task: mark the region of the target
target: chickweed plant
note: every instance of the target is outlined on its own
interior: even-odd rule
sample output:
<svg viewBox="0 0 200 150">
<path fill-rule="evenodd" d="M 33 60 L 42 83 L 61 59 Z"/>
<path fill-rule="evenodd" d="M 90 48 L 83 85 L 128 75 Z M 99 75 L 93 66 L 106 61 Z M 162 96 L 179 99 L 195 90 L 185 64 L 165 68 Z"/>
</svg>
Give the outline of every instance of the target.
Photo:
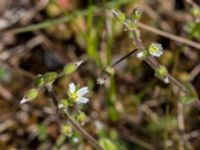
<svg viewBox="0 0 200 150">
<path fill-rule="evenodd" d="M 71 63 L 66 65 L 61 73 L 52 72 L 48 72 L 44 74 L 41 74 L 36 77 L 33 82 L 33 87 L 25 93 L 23 99 L 21 100 L 21 104 L 31 101 L 37 97 L 39 90 L 45 88 L 48 92 L 51 98 L 51 102 L 56 114 L 57 121 L 62 133 L 69 137 L 71 137 L 73 130 L 77 131 L 93 145 L 95 149 L 102 150 L 113 150 L 115 146 L 107 139 L 97 142 L 82 126 L 84 125 L 86 117 L 85 113 L 81 110 L 79 106 L 86 104 L 89 102 L 87 95 L 89 91 L 88 87 L 80 87 L 73 82 L 69 83 L 65 92 L 66 98 L 58 99 L 54 91 L 54 82 L 59 78 L 65 75 L 69 75 L 75 71 L 84 61 L 78 61 L 80 62 Z M 155 76 L 165 83 L 172 85 L 175 93 L 184 103 L 192 102 L 197 99 L 194 91 L 191 85 L 186 86 L 178 81 L 172 76 L 169 73 L 166 67 L 159 64 L 156 58 L 160 58 L 160 56 L 165 52 L 161 44 L 153 41 L 150 45 L 144 46 L 142 41 L 140 37 L 140 31 L 138 28 L 138 23 L 141 16 L 142 12 L 139 8 L 135 8 L 130 16 L 128 17 L 123 13 L 117 10 L 112 10 L 114 17 L 125 26 L 125 31 L 129 33 L 135 47 L 133 50 L 118 60 L 110 66 L 108 66 L 102 71 L 102 76 L 97 79 L 98 84 L 103 84 L 108 77 L 113 76 L 115 72 L 114 67 L 122 61 L 128 58 L 132 55 L 135 55 L 136 58 L 147 63 L 155 72 Z M 112 148 L 105 148 L 110 147 Z"/>
</svg>

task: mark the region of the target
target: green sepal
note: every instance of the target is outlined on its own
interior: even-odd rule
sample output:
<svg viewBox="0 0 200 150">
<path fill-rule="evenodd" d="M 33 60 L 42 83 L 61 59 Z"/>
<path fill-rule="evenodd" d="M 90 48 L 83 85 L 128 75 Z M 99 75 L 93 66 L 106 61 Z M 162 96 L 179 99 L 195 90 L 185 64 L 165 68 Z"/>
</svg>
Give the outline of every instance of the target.
<svg viewBox="0 0 200 150">
<path fill-rule="evenodd" d="M 44 83 L 44 77 L 41 75 L 37 75 L 33 82 L 34 86 L 34 87 L 38 88 L 44 85 L 45 81 Z"/>
<path fill-rule="evenodd" d="M 38 90 L 34 88 L 33 88 L 29 90 L 25 93 L 24 98 L 30 100 L 31 100 L 35 99 L 38 95 Z"/>
<path fill-rule="evenodd" d="M 53 84 L 54 80 L 55 81 L 57 77 L 57 73 L 55 72 L 49 72 L 45 73 L 43 77 L 44 77 L 44 82 L 48 84 Z"/>
<path fill-rule="evenodd" d="M 64 68 L 63 70 L 65 74 L 70 74 L 74 72 L 77 68 L 75 64 L 71 63 L 69 64 L 67 64 Z"/>
<path fill-rule="evenodd" d="M 71 126 L 70 126 L 67 124 L 66 124 L 62 126 L 61 132 L 66 135 L 69 136 L 73 135 L 72 134 L 72 130 Z"/>
<path fill-rule="evenodd" d="M 132 13 L 130 17 L 132 17 L 130 18 L 136 21 L 138 21 L 141 17 L 142 12 L 141 9 L 137 8 L 135 8 Z"/>
<path fill-rule="evenodd" d="M 155 74 L 156 76 L 160 78 L 164 78 L 167 77 L 168 72 L 166 68 L 166 67 L 161 65 L 161 67 L 160 65 L 157 69 L 156 67 Z"/>
</svg>

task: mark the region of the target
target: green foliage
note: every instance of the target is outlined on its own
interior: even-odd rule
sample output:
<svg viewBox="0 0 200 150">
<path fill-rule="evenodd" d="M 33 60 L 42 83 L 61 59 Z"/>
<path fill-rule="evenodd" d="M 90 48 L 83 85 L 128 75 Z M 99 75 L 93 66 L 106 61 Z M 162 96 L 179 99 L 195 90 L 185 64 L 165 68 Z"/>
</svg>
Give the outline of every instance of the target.
<svg viewBox="0 0 200 150">
<path fill-rule="evenodd" d="M 186 31 L 189 33 L 189 37 L 192 38 L 194 38 L 199 39 L 200 37 L 200 22 L 195 23 L 197 22 L 188 22 L 185 27 Z"/>
<path fill-rule="evenodd" d="M 197 94 L 195 89 L 194 88 L 191 84 L 192 83 L 186 83 L 185 86 L 190 94 L 191 95 L 184 95 L 179 98 L 181 99 L 179 99 L 182 104 L 190 104 L 197 100 L 198 100 L 198 94 Z"/>
<path fill-rule="evenodd" d="M 38 137 L 40 141 L 44 141 L 47 137 L 47 135 L 46 126 L 43 124 L 38 124 L 37 127 L 37 131 Z"/>
<path fill-rule="evenodd" d="M 149 125 L 148 127 L 150 131 L 155 132 L 169 131 L 172 130 L 177 127 L 177 119 L 175 117 L 167 115 L 168 116 L 165 116 L 161 118 L 160 117 L 158 121 L 152 121 Z"/>
<path fill-rule="evenodd" d="M 102 138 L 102 140 L 101 138 L 99 142 L 100 144 L 104 150 L 117 150 L 117 148 L 113 142 L 107 138 Z"/>
<path fill-rule="evenodd" d="M 0 81 L 4 80 L 5 76 L 6 76 L 6 73 L 5 69 L 1 68 L 0 69 Z"/>
</svg>

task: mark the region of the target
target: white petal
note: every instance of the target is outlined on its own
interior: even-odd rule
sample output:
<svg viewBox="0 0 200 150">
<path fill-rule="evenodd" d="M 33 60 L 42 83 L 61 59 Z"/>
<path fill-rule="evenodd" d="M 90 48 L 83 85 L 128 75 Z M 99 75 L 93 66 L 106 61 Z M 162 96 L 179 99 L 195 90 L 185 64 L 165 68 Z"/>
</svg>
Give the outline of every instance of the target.
<svg viewBox="0 0 200 150">
<path fill-rule="evenodd" d="M 97 80 L 97 84 L 102 85 L 105 83 L 105 79 L 101 78 L 98 78 Z"/>
<path fill-rule="evenodd" d="M 72 81 L 69 85 L 69 93 L 74 93 L 75 91 L 75 85 Z"/>
<path fill-rule="evenodd" d="M 86 104 L 89 100 L 89 99 L 84 97 L 80 97 L 77 99 L 77 103 L 80 104 Z"/>
<path fill-rule="evenodd" d="M 169 82 L 169 78 L 167 76 L 165 79 L 164 77 L 164 81 L 167 85 Z"/>
<path fill-rule="evenodd" d="M 159 57 L 163 54 L 163 50 L 158 50 L 157 52 L 153 54 L 154 56 Z"/>
<path fill-rule="evenodd" d="M 73 63 L 77 66 L 75 67 L 79 67 L 84 61 L 82 60 L 80 61 L 79 61 Z"/>
<path fill-rule="evenodd" d="M 77 94 L 78 97 L 82 97 L 83 96 L 87 93 L 89 92 L 88 87 L 84 87 L 80 89 L 79 89 L 76 94 Z"/>
<path fill-rule="evenodd" d="M 27 103 L 25 102 L 29 101 L 29 99 L 23 98 L 20 102 L 20 104 Z"/>
</svg>

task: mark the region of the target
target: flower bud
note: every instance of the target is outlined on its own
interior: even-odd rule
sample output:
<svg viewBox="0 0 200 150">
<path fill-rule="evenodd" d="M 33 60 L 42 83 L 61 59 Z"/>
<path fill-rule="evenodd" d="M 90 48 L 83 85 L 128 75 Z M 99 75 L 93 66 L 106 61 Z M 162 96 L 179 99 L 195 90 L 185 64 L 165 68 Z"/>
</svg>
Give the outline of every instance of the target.
<svg viewBox="0 0 200 150">
<path fill-rule="evenodd" d="M 38 75 L 38 77 L 37 75 L 33 82 L 35 87 L 38 88 L 44 85 L 44 79 L 42 75 Z"/>
<path fill-rule="evenodd" d="M 77 121 L 81 123 L 83 126 L 85 122 L 86 117 L 85 114 L 86 113 L 81 112 L 80 111 L 78 115 L 75 116 L 77 117 L 75 117 Z"/>
<path fill-rule="evenodd" d="M 123 22 L 126 20 L 126 16 L 121 12 L 116 10 L 112 10 L 113 15 L 120 21 Z"/>
<path fill-rule="evenodd" d="M 65 74 L 69 74 L 73 73 L 76 69 L 76 66 L 74 64 L 70 63 L 71 64 L 67 64 L 64 68 L 64 72 Z"/>
<path fill-rule="evenodd" d="M 57 73 L 55 72 L 48 72 L 46 73 L 45 73 L 43 77 L 44 77 L 44 79 L 45 83 L 49 84 L 53 84 L 53 83 L 56 79 L 57 77 Z"/>
<path fill-rule="evenodd" d="M 61 132 L 66 135 L 70 137 L 72 134 L 72 128 L 68 125 L 66 124 L 62 126 Z"/>
<path fill-rule="evenodd" d="M 148 54 L 146 50 L 141 50 L 136 53 L 136 57 L 141 60 L 144 60 L 147 56 Z"/>
<path fill-rule="evenodd" d="M 166 67 L 161 65 L 161 67 L 160 65 L 157 69 L 156 67 L 155 74 L 156 76 L 161 79 L 166 83 L 169 83 L 168 72 L 166 68 Z"/>
<path fill-rule="evenodd" d="M 142 10 L 138 8 L 135 8 L 132 13 L 131 15 L 131 19 L 136 20 L 134 21 L 138 21 L 140 19 L 142 12 Z"/>
<path fill-rule="evenodd" d="M 38 96 L 38 90 L 33 88 L 29 90 L 25 93 L 25 94 L 23 98 L 20 103 L 22 104 L 28 101 L 30 101 L 34 99 Z"/>
<path fill-rule="evenodd" d="M 63 109 L 67 108 L 69 105 L 69 103 L 67 99 L 62 99 L 59 103 L 58 108 Z"/>
<path fill-rule="evenodd" d="M 113 68 L 109 66 L 105 68 L 105 72 L 109 74 L 111 76 L 113 76 L 115 72 L 114 68 Z"/>
</svg>

